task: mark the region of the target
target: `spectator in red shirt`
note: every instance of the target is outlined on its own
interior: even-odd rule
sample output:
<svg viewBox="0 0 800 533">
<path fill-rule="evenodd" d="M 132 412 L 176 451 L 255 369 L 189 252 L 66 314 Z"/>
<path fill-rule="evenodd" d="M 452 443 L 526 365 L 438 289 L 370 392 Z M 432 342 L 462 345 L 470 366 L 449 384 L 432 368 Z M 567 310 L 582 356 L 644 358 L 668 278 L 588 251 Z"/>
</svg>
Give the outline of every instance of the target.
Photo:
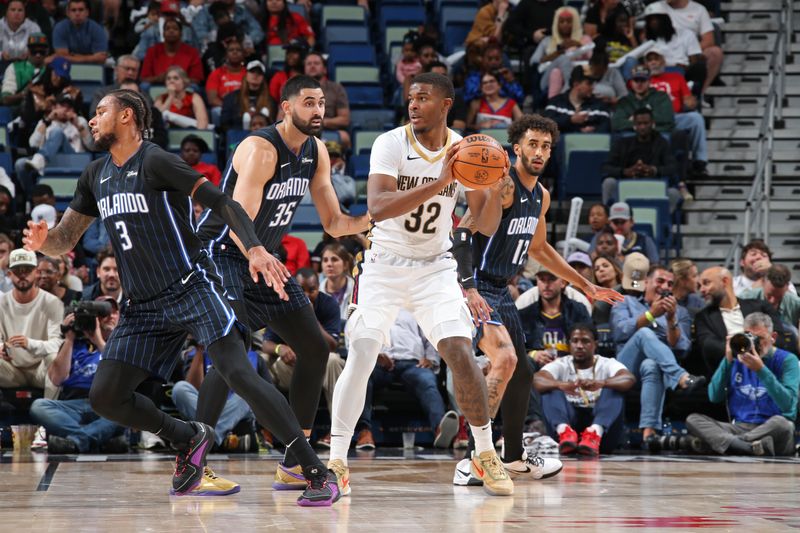
<svg viewBox="0 0 800 533">
<path fill-rule="evenodd" d="M 285 0 L 266 0 L 266 6 L 268 13 L 266 40 L 268 45 L 277 45 L 290 43 L 293 39 L 302 38 L 312 47 L 315 45 L 315 35 L 311 27 L 303 16 L 294 12 L 290 12 L 287 4 Z"/>
<path fill-rule="evenodd" d="M 166 71 L 166 85 L 167 91 L 159 96 L 154 103 L 162 114 L 165 122 L 182 128 L 191 128 L 206 129 L 209 124 L 208 113 L 201 97 L 189 89 L 190 81 L 186 73 L 181 67 L 173 66 Z"/>
<path fill-rule="evenodd" d="M 310 254 L 305 242 L 301 239 L 287 234 L 281 239 L 281 246 L 286 253 L 284 263 L 293 277 L 300 268 L 311 268 Z M 278 254 L 282 256 L 284 254 Z"/>
<path fill-rule="evenodd" d="M 245 69 L 243 64 L 244 58 L 244 52 L 242 44 L 237 40 L 233 40 L 226 44 L 226 62 L 220 67 L 211 72 L 206 83 L 206 96 L 210 107 L 220 107 L 222 104 L 222 99 L 228 94 L 240 89 L 245 75 Z"/>
<path fill-rule="evenodd" d="M 308 44 L 302 39 L 296 39 L 284 46 L 285 52 L 284 66 L 283 70 L 274 74 L 270 80 L 269 85 L 270 95 L 274 101 L 279 102 L 282 89 L 284 84 L 291 78 L 304 73 L 304 63 L 305 57 L 308 51 Z M 282 112 L 279 108 L 278 120 L 282 118 Z"/>
<path fill-rule="evenodd" d="M 196 135 L 188 134 L 181 142 L 180 156 L 185 162 L 195 170 L 203 175 L 216 186 L 219 186 L 221 179 L 221 174 L 218 166 L 201 161 L 202 154 L 210 152 L 208 145 L 204 140 Z"/>
<path fill-rule="evenodd" d="M 171 17 L 164 22 L 163 33 L 164 42 L 155 44 L 148 49 L 143 62 L 141 73 L 142 81 L 150 83 L 164 83 L 169 66 L 180 66 L 188 75 L 192 82 L 201 83 L 204 79 L 204 74 L 200 54 L 195 48 L 182 42 L 182 24 L 178 19 Z"/>
</svg>

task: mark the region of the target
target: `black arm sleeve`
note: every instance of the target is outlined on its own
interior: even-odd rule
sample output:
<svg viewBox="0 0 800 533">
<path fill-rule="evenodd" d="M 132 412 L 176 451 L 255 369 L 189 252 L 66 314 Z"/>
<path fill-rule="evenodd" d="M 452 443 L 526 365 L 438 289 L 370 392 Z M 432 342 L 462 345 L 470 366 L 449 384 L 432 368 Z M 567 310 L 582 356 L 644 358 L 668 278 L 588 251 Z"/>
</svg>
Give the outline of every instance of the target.
<svg viewBox="0 0 800 533">
<path fill-rule="evenodd" d="M 457 261 L 459 280 L 464 290 L 476 288 L 476 285 L 473 272 L 472 256 L 471 233 L 468 228 L 457 228 L 454 232 L 454 236 L 453 255 Z"/>
<path fill-rule="evenodd" d="M 194 198 L 203 205 L 208 207 L 226 223 L 239 239 L 246 250 L 262 245 L 257 237 L 252 220 L 240 204 L 224 193 L 210 182 L 205 180 L 197 189 L 194 194 Z"/>
</svg>

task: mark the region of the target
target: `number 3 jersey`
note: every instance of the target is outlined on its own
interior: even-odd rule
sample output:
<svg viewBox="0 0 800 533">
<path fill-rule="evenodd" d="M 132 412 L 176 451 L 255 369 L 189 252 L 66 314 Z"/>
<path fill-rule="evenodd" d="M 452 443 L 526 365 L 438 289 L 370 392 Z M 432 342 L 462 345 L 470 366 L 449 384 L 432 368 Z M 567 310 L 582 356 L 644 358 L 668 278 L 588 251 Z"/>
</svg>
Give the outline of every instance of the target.
<svg viewBox="0 0 800 533">
<path fill-rule="evenodd" d="M 264 186 L 259 210 L 254 219 L 256 233 L 260 241 L 267 250 L 273 252 L 278 251 L 282 239 L 291 227 L 291 222 L 296 208 L 308 190 L 317 168 L 318 150 L 316 138 L 310 136 L 301 147 L 298 155 L 287 147 L 277 129 L 276 124 L 253 132 L 249 136 L 261 137 L 271 143 L 276 149 L 278 158 L 272 177 Z M 218 215 L 208 212 L 200 219 L 198 226 L 198 235 L 207 248 L 211 249 L 217 246 L 224 245 L 228 248 L 238 249 L 229 234 L 229 229 Z M 225 171 L 220 187 L 227 195 L 232 196 L 239 174 L 234 170 L 231 157 Z M 272 169 L 264 169 L 265 174 Z"/>
<path fill-rule="evenodd" d="M 444 253 L 451 249 L 452 214 L 456 204 L 460 183 L 455 181 L 440 192 L 407 214 L 374 223 L 369 235 L 371 243 L 402 257 L 417 259 L 424 259 Z M 463 138 L 448 128 L 448 137 L 444 147 L 436 152 L 429 151 L 417 140 L 409 124 L 384 133 L 377 138 L 372 147 L 370 161 L 370 174 L 383 174 L 391 176 L 397 180 L 397 191 L 409 190 L 439 178 L 448 148 Z"/>
<path fill-rule="evenodd" d="M 84 215 L 101 218 L 111 241 L 125 294 L 136 301 L 149 300 L 180 279 L 184 275 L 195 268 L 195 261 L 202 252 L 202 245 L 194 232 L 192 203 L 189 196 L 197 180 L 204 177 L 178 157 L 145 140 L 136 152 L 121 166 L 116 166 L 109 155 L 94 161 L 84 170 L 78 182 L 70 208 Z"/>
</svg>

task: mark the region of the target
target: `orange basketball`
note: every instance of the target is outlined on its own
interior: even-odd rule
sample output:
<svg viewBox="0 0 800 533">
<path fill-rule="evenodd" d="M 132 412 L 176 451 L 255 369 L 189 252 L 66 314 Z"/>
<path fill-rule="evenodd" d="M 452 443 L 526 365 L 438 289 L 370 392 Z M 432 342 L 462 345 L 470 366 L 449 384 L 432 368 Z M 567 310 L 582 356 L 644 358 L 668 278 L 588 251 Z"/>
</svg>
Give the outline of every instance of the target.
<svg viewBox="0 0 800 533">
<path fill-rule="evenodd" d="M 455 156 L 453 167 L 454 176 L 465 186 L 472 189 L 482 189 L 490 186 L 502 178 L 505 172 L 505 167 L 508 160 L 507 154 L 500 144 L 492 137 L 481 134 L 475 134 L 465 137 L 461 142 L 461 146 Z"/>
</svg>

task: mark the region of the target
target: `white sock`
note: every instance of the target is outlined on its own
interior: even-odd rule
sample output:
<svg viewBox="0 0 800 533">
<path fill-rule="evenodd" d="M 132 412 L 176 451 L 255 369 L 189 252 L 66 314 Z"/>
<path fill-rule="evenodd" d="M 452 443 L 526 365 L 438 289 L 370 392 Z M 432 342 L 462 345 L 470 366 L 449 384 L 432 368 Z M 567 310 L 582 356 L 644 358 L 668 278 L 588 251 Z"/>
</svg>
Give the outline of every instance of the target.
<svg viewBox="0 0 800 533">
<path fill-rule="evenodd" d="M 604 432 L 603 428 L 601 425 L 597 424 L 593 424 L 587 429 L 590 429 L 594 431 L 598 436 L 602 437 Z"/>
<path fill-rule="evenodd" d="M 477 456 L 484 452 L 490 450 L 494 451 L 494 447 L 492 440 L 491 422 L 483 426 L 475 426 L 470 423 L 470 427 L 475 443 L 475 452 Z"/>
<path fill-rule="evenodd" d="M 330 460 L 340 459 L 347 465 L 347 454 L 357 421 L 363 410 L 369 378 L 375 366 L 381 346 L 379 342 L 369 338 L 362 338 L 351 341 L 345 366 L 335 385 L 332 401 L 331 423 L 331 443 Z"/>
<path fill-rule="evenodd" d="M 556 429 L 557 430 L 557 434 L 561 434 L 568 426 L 568 424 L 562 423 L 558 425 Z"/>
</svg>

